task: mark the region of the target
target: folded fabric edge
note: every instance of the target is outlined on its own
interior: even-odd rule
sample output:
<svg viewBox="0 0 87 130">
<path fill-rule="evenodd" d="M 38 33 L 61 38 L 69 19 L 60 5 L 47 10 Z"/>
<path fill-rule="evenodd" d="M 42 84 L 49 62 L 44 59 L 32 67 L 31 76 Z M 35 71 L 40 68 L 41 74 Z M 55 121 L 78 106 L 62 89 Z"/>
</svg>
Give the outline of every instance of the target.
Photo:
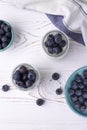
<svg viewBox="0 0 87 130">
<path fill-rule="evenodd" d="M 67 36 L 71 38 L 75 41 L 85 46 L 85 45 L 82 34 L 80 33 L 72 32 L 72 31 L 68 29 L 69 28 L 65 26 L 63 22 L 63 20 L 64 16 L 59 15 L 55 15 L 47 14 L 46 15 L 57 28 L 64 32 Z"/>
</svg>

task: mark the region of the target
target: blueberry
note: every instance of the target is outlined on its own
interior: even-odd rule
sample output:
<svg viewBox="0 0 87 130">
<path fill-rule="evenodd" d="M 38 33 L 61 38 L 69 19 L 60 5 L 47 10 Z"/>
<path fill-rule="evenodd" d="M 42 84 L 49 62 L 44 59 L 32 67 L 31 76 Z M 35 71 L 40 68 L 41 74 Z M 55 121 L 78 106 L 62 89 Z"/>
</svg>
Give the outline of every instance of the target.
<svg viewBox="0 0 87 130">
<path fill-rule="evenodd" d="M 52 74 L 52 79 L 54 80 L 58 80 L 60 78 L 60 74 L 55 72 L 55 73 Z"/>
<path fill-rule="evenodd" d="M 1 24 L 1 28 L 3 29 L 6 25 L 4 22 Z"/>
<path fill-rule="evenodd" d="M 75 91 L 76 96 L 81 96 L 82 95 L 82 91 L 78 89 L 78 90 Z"/>
<path fill-rule="evenodd" d="M 72 95 L 71 98 L 72 102 L 74 102 L 78 100 L 78 97 L 76 95 Z"/>
<path fill-rule="evenodd" d="M 2 49 L 2 44 L 0 42 L 0 49 Z"/>
<path fill-rule="evenodd" d="M 74 102 L 75 109 L 76 108 L 78 108 L 79 109 L 81 105 L 80 104 L 77 100 L 76 102 Z"/>
<path fill-rule="evenodd" d="M 2 44 L 2 48 L 4 48 L 8 46 L 8 43 L 7 42 L 3 42 Z"/>
<path fill-rule="evenodd" d="M 25 66 L 21 66 L 19 69 L 19 71 L 21 74 L 25 74 L 29 72 L 28 71 L 26 67 Z"/>
<path fill-rule="evenodd" d="M 83 90 L 83 92 L 87 92 L 87 88 L 85 87 Z"/>
<path fill-rule="evenodd" d="M 22 76 L 23 81 L 28 80 L 28 73 L 23 74 L 23 78 Z"/>
<path fill-rule="evenodd" d="M 48 52 L 51 54 L 53 54 L 53 48 L 52 47 L 48 47 Z"/>
<path fill-rule="evenodd" d="M 75 81 L 79 82 L 78 83 L 82 82 L 82 76 L 78 74 L 76 74 L 75 77 Z"/>
<path fill-rule="evenodd" d="M 13 79 L 17 81 L 20 81 L 22 78 L 22 76 L 18 70 L 13 74 Z"/>
<path fill-rule="evenodd" d="M 45 43 L 46 47 L 52 47 L 54 43 L 53 39 L 48 39 Z"/>
<path fill-rule="evenodd" d="M 0 27 L 1 25 L 3 22 L 4 21 L 0 20 Z"/>
<path fill-rule="evenodd" d="M 5 35 L 9 38 L 11 38 L 12 35 L 11 32 L 6 32 L 6 34 Z"/>
<path fill-rule="evenodd" d="M 58 44 L 62 47 L 65 47 L 66 46 L 66 42 L 67 41 L 63 40 Z"/>
<path fill-rule="evenodd" d="M 10 89 L 10 86 L 6 85 L 3 85 L 2 88 L 3 91 L 6 92 Z"/>
<path fill-rule="evenodd" d="M 58 54 L 62 52 L 62 48 L 60 47 L 53 47 L 53 52 L 54 54 Z"/>
<path fill-rule="evenodd" d="M 69 94 L 72 95 L 76 94 L 75 93 L 75 92 L 71 87 L 69 90 Z"/>
<path fill-rule="evenodd" d="M 78 99 L 80 103 L 83 103 L 84 102 L 84 98 L 81 96 L 79 96 Z"/>
<path fill-rule="evenodd" d="M 61 95 L 63 92 L 64 91 L 60 88 L 59 87 L 56 91 L 57 96 L 58 95 Z"/>
<path fill-rule="evenodd" d="M 87 99 L 87 92 L 83 92 L 83 98 Z"/>
<path fill-rule="evenodd" d="M 32 70 L 29 70 L 28 75 L 28 79 L 32 81 L 33 81 L 33 84 L 35 82 L 36 78 L 36 72 L 35 74 L 34 70 L 30 69 Z"/>
<path fill-rule="evenodd" d="M 16 84 L 21 87 L 25 86 L 24 85 L 24 82 L 22 81 L 16 81 Z"/>
<path fill-rule="evenodd" d="M 0 35 L 4 35 L 4 30 L 2 29 L 0 29 Z"/>
<path fill-rule="evenodd" d="M 84 104 L 87 108 L 87 100 L 86 101 L 85 99 Z"/>
<path fill-rule="evenodd" d="M 56 34 L 54 38 L 54 39 L 56 43 L 60 43 L 62 41 L 62 37 L 61 34 Z"/>
<path fill-rule="evenodd" d="M 86 110 L 86 106 L 85 105 L 81 105 L 80 110 L 82 112 L 84 112 Z"/>
<path fill-rule="evenodd" d="M 84 78 L 87 78 L 87 70 L 84 70 L 83 73 Z"/>
<path fill-rule="evenodd" d="M 11 30 L 10 26 L 6 25 L 3 27 L 3 28 L 5 32 L 7 32 Z"/>
<path fill-rule="evenodd" d="M 44 104 L 45 102 L 45 100 L 41 99 L 37 99 L 36 102 L 37 105 L 40 106 Z"/>
<path fill-rule="evenodd" d="M 87 86 L 87 79 L 83 79 L 83 82 L 84 86 Z"/>
<path fill-rule="evenodd" d="M 85 87 L 83 83 L 78 83 L 78 87 L 81 89 L 83 89 Z"/>
<path fill-rule="evenodd" d="M 54 35 L 50 34 L 49 36 L 48 34 L 47 40 L 51 39 L 54 40 Z"/>
<path fill-rule="evenodd" d="M 27 80 L 25 83 L 25 84 L 24 88 L 28 88 L 32 86 L 33 84 L 33 82 L 31 80 Z"/>
<path fill-rule="evenodd" d="M 1 42 L 6 42 L 8 40 L 7 36 L 3 36 L 1 40 L 3 41 Z"/>
<path fill-rule="evenodd" d="M 79 87 L 78 86 L 77 82 L 73 80 L 71 84 L 71 88 L 75 90 Z"/>
</svg>

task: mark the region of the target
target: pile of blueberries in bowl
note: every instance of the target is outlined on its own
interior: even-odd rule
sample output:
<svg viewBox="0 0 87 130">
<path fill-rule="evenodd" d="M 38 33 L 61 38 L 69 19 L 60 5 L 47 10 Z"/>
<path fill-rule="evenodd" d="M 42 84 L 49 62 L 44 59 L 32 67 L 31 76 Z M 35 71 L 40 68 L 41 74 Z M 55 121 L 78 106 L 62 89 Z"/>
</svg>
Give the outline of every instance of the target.
<svg viewBox="0 0 87 130">
<path fill-rule="evenodd" d="M 13 30 L 11 26 L 8 22 L 1 20 L 0 21 L 0 51 L 3 51 L 10 47 L 13 42 L 13 37 L 14 33 L 13 35 Z"/>
<path fill-rule="evenodd" d="M 40 75 L 37 69 L 34 67 L 28 64 L 21 64 L 17 66 L 14 70 L 12 74 L 12 80 L 15 86 L 16 86 L 22 90 L 28 90 L 33 88 L 34 87 L 39 85 L 40 79 Z"/>
<path fill-rule="evenodd" d="M 66 84 L 65 89 L 65 97 L 67 102 L 69 106 L 74 112 L 79 114 L 80 115 L 87 116 L 87 67 L 83 67 L 77 70 L 71 75 Z"/>
<path fill-rule="evenodd" d="M 52 57 L 56 57 L 60 59 L 60 58 L 64 57 L 67 53 L 69 49 L 69 41 L 67 37 L 64 33 L 57 30 L 55 30 L 48 32 L 44 37 L 42 42 L 42 46 L 47 55 L 51 56 Z"/>
</svg>

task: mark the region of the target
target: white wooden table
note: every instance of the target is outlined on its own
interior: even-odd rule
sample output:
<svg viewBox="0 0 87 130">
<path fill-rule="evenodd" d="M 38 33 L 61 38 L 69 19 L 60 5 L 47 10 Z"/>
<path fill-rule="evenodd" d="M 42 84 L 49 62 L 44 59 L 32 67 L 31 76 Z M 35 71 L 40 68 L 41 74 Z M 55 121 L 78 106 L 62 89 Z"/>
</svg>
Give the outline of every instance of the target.
<svg viewBox="0 0 87 130">
<path fill-rule="evenodd" d="M 67 106 L 63 93 L 61 96 L 57 96 L 55 93 L 56 88 L 60 87 L 59 86 L 56 82 L 52 81 L 53 82 L 50 82 L 51 76 L 53 72 L 57 72 L 61 74 L 61 76 L 60 80 L 62 84 L 62 88 L 64 89 L 66 81 L 72 72 L 81 67 L 87 65 L 87 49 L 81 45 L 78 44 L 74 42 L 70 39 L 70 48 L 69 52 L 66 57 L 65 57 L 61 60 L 53 60 L 48 57 L 44 52 L 41 45 L 41 40 L 45 33 L 56 28 L 44 14 L 43 14 L 28 10 L 28 11 L 16 8 L 17 7 L 13 4 L 7 3 L 6 1 L 0 0 L 0 19 L 6 20 L 12 24 L 15 34 L 14 42 L 11 48 L 10 48 L 6 51 L 0 53 L 0 88 L 1 88 L 3 84 L 7 84 L 11 86 L 11 90 L 10 91 L 6 93 L 1 90 L 0 91 L 0 130 L 78 130 L 87 130 L 87 118 L 84 118 L 79 116 L 72 112 L 68 106 Z M 38 87 L 26 92 L 18 90 L 12 83 L 11 76 L 12 72 L 16 65 L 20 64 L 21 63 L 28 63 L 35 66 L 39 69 L 41 76 L 41 83 L 39 87 L 39 91 L 38 92 Z M 40 107 L 36 105 L 36 102 L 35 102 L 37 98 L 41 97 L 41 96 L 47 99 L 44 105 Z"/>
</svg>

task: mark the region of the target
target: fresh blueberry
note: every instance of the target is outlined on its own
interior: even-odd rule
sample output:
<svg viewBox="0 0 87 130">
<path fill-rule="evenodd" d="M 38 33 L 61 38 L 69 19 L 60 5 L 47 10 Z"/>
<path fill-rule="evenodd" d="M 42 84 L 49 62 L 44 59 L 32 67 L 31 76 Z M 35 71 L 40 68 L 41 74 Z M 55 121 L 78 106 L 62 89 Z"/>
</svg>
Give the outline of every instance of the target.
<svg viewBox="0 0 87 130">
<path fill-rule="evenodd" d="M 3 22 L 4 21 L 0 20 L 0 27 L 1 25 Z"/>
<path fill-rule="evenodd" d="M 33 82 L 31 80 L 27 80 L 25 83 L 25 84 L 24 88 L 28 88 L 32 86 L 33 84 Z"/>
<path fill-rule="evenodd" d="M 77 100 L 76 102 L 74 102 L 75 109 L 76 108 L 78 108 L 79 109 L 81 105 L 80 104 Z"/>
<path fill-rule="evenodd" d="M 47 40 L 51 39 L 54 40 L 54 35 L 50 34 L 49 36 L 48 34 Z"/>
<path fill-rule="evenodd" d="M 82 95 L 82 91 L 78 89 L 78 90 L 75 91 L 76 96 L 81 96 Z"/>
<path fill-rule="evenodd" d="M 32 81 L 34 83 L 36 79 L 36 72 L 35 74 L 34 70 L 30 69 L 28 73 L 28 79 Z"/>
<path fill-rule="evenodd" d="M 46 101 L 42 99 L 38 99 L 37 98 L 36 103 L 38 106 L 42 106 L 45 102 Z"/>
<path fill-rule="evenodd" d="M 62 40 L 62 35 L 60 34 L 56 34 L 54 38 L 54 39 L 56 43 L 60 43 Z"/>
<path fill-rule="evenodd" d="M 13 74 L 13 79 L 16 81 L 20 81 L 22 78 L 22 76 L 18 70 Z"/>
<path fill-rule="evenodd" d="M 86 106 L 85 105 L 81 105 L 80 110 L 82 112 L 84 112 L 86 110 Z"/>
<path fill-rule="evenodd" d="M 3 27 L 3 28 L 5 32 L 7 32 L 11 30 L 10 26 L 6 25 Z"/>
<path fill-rule="evenodd" d="M 85 99 L 84 104 L 87 108 L 87 100 L 86 101 Z"/>
<path fill-rule="evenodd" d="M 66 42 L 67 41 L 63 40 L 58 44 L 62 47 L 65 47 L 66 46 Z"/>
<path fill-rule="evenodd" d="M 80 103 L 83 103 L 84 102 L 84 98 L 81 96 L 79 96 L 78 99 Z"/>
<path fill-rule="evenodd" d="M 6 92 L 10 89 L 10 86 L 6 85 L 3 85 L 2 88 L 3 91 Z"/>
<path fill-rule="evenodd" d="M 72 102 L 76 102 L 78 99 L 79 98 L 75 95 L 72 95 L 71 98 Z"/>
<path fill-rule="evenodd" d="M 82 76 L 78 74 L 76 74 L 75 77 L 75 81 L 79 82 L 78 83 L 82 82 Z"/>
<path fill-rule="evenodd" d="M 83 92 L 82 96 L 83 94 L 83 98 L 87 99 L 87 92 Z"/>
<path fill-rule="evenodd" d="M 1 42 L 7 42 L 8 39 L 7 36 L 3 36 L 1 40 L 3 41 Z"/>
<path fill-rule="evenodd" d="M 87 88 L 85 87 L 83 90 L 83 92 L 87 92 Z"/>
<path fill-rule="evenodd" d="M 16 84 L 21 87 L 25 86 L 24 85 L 24 82 L 22 81 L 16 81 Z"/>
<path fill-rule="evenodd" d="M 2 44 L 2 48 L 4 48 L 8 46 L 8 43 L 7 42 L 3 42 Z"/>
<path fill-rule="evenodd" d="M 1 28 L 3 29 L 6 25 L 4 22 L 1 24 Z"/>
<path fill-rule="evenodd" d="M 21 66 L 19 69 L 19 71 L 21 74 L 25 74 L 29 72 L 28 71 L 26 67 L 25 66 Z"/>
<path fill-rule="evenodd" d="M 64 91 L 60 88 L 59 87 L 56 91 L 57 96 L 58 95 L 61 95 L 63 92 Z"/>
<path fill-rule="evenodd" d="M 87 70 L 84 70 L 83 73 L 84 78 L 87 78 Z"/>
<path fill-rule="evenodd" d="M 52 47 L 48 47 L 48 52 L 51 54 L 53 54 L 53 48 Z"/>
<path fill-rule="evenodd" d="M 69 94 L 72 95 L 76 94 L 75 93 L 75 92 L 71 87 L 69 90 Z"/>
<path fill-rule="evenodd" d="M 79 87 L 78 86 L 77 82 L 73 80 L 71 84 L 71 88 L 75 90 Z"/>
<path fill-rule="evenodd" d="M 78 83 L 78 87 L 81 89 L 83 89 L 85 87 L 83 83 Z"/>
<path fill-rule="evenodd" d="M 83 83 L 85 87 L 86 86 L 87 88 L 87 79 L 83 79 Z"/>
<path fill-rule="evenodd" d="M 55 73 L 52 74 L 52 79 L 54 80 L 58 80 L 60 78 L 60 74 L 55 72 Z"/>
<path fill-rule="evenodd" d="M 6 32 L 6 34 L 5 35 L 9 38 L 11 38 L 12 34 L 11 36 L 11 32 Z"/>
<path fill-rule="evenodd" d="M 4 30 L 2 29 L 0 29 L 0 35 L 4 35 Z"/>
<path fill-rule="evenodd" d="M 62 52 L 62 48 L 60 47 L 53 47 L 53 52 L 54 54 L 58 54 Z"/>
<path fill-rule="evenodd" d="M 28 80 L 28 73 L 23 74 L 23 78 L 22 76 L 23 81 Z"/>
<path fill-rule="evenodd" d="M 45 42 L 45 46 L 48 47 L 52 47 L 54 43 L 54 40 L 53 39 L 49 39 Z"/>
<path fill-rule="evenodd" d="M 2 49 L 2 44 L 0 42 L 0 49 Z"/>
</svg>

